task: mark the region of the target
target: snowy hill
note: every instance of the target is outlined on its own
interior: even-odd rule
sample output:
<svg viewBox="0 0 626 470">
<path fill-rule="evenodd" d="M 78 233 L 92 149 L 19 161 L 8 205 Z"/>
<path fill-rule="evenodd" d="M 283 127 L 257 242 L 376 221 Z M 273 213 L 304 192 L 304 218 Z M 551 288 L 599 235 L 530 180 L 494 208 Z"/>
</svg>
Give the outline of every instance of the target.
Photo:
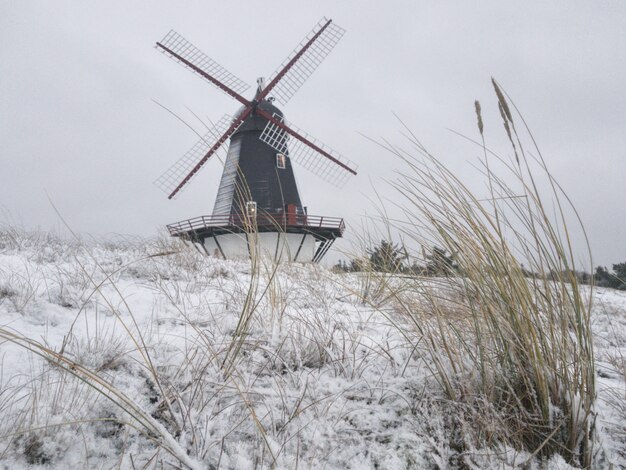
<svg viewBox="0 0 626 470">
<path fill-rule="evenodd" d="M 45 234 L 28 234 L 6 230 L 0 233 L 0 444 L 0 468 L 261 468 L 398 469 L 421 468 L 513 468 L 528 461 L 528 468 L 547 468 L 534 456 L 499 444 L 490 449 L 473 449 L 464 439 L 460 418 L 449 405 L 422 354 L 419 336 L 389 298 L 372 296 L 377 280 L 362 274 L 337 275 L 317 265 L 268 265 L 210 259 L 168 241 L 124 241 L 104 243 L 65 242 Z M 598 393 L 596 430 L 600 465 L 626 467 L 626 292 L 596 289 L 593 318 Z M 572 468 L 558 455 L 543 462 L 549 468 Z"/>
</svg>

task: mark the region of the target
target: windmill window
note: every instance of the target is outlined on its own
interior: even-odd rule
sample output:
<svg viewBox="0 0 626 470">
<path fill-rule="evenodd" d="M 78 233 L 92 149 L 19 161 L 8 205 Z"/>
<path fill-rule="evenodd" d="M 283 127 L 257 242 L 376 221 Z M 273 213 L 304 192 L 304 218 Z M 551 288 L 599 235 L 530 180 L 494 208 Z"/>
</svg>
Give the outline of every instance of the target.
<svg viewBox="0 0 626 470">
<path fill-rule="evenodd" d="M 248 201 L 246 204 L 246 211 L 248 216 L 251 217 L 255 217 L 257 213 L 257 203 L 254 201 Z"/>
<path fill-rule="evenodd" d="M 285 155 L 281 153 L 277 153 L 276 156 L 276 162 L 277 168 L 281 169 L 285 169 L 286 167 L 286 155 Z"/>
</svg>

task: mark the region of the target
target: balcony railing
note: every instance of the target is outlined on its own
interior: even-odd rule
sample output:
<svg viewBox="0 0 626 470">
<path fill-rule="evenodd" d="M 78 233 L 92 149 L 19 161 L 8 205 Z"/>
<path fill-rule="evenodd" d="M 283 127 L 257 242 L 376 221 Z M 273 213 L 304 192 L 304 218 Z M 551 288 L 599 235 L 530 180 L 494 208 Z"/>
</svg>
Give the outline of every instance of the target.
<svg viewBox="0 0 626 470">
<path fill-rule="evenodd" d="M 201 216 L 167 225 L 167 229 L 172 236 L 179 236 L 192 233 L 197 233 L 213 229 L 225 229 L 231 231 L 237 231 L 259 229 L 265 231 L 286 231 L 295 229 L 308 230 L 327 230 L 338 231 L 341 235 L 346 227 L 342 218 L 301 214 L 279 213 L 275 214 L 267 213 L 259 213 L 254 216 L 248 216 L 240 214 L 218 215 Z"/>
</svg>

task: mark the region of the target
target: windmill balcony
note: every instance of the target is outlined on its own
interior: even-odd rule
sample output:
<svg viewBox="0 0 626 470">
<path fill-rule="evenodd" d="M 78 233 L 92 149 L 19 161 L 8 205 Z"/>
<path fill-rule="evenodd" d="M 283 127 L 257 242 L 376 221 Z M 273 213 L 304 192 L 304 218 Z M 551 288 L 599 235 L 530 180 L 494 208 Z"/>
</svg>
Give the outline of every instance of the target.
<svg viewBox="0 0 626 470">
<path fill-rule="evenodd" d="M 284 213 L 260 213 L 253 217 L 242 214 L 216 215 L 201 216 L 167 225 L 167 228 L 171 236 L 193 239 L 203 238 L 224 233 L 240 233 L 252 231 L 265 232 L 305 233 L 333 236 L 337 238 L 342 235 L 345 228 L 344 220 L 342 218 L 301 214 L 289 214 Z"/>
<path fill-rule="evenodd" d="M 270 213 L 264 212 L 249 216 L 240 214 L 201 216 L 171 224 L 167 226 L 170 235 L 193 242 L 207 254 L 229 258 L 244 258 L 250 255 L 251 234 L 256 234 L 254 240 L 260 244 L 261 252 L 275 259 L 281 258 L 289 261 L 318 262 L 325 254 L 336 239 L 342 236 L 345 226 L 343 218 L 290 213 Z"/>
</svg>

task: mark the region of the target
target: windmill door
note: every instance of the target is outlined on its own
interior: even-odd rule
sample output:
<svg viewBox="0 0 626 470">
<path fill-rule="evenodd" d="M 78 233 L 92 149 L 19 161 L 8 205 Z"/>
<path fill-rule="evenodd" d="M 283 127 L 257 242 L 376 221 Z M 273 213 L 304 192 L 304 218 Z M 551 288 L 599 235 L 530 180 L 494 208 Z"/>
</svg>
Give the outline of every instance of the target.
<svg viewBox="0 0 626 470">
<path fill-rule="evenodd" d="M 287 225 L 296 225 L 297 223 L 297 206 L 294 204 L 287 204 L 286 208 L 287 218 Z"/>
</svg>

